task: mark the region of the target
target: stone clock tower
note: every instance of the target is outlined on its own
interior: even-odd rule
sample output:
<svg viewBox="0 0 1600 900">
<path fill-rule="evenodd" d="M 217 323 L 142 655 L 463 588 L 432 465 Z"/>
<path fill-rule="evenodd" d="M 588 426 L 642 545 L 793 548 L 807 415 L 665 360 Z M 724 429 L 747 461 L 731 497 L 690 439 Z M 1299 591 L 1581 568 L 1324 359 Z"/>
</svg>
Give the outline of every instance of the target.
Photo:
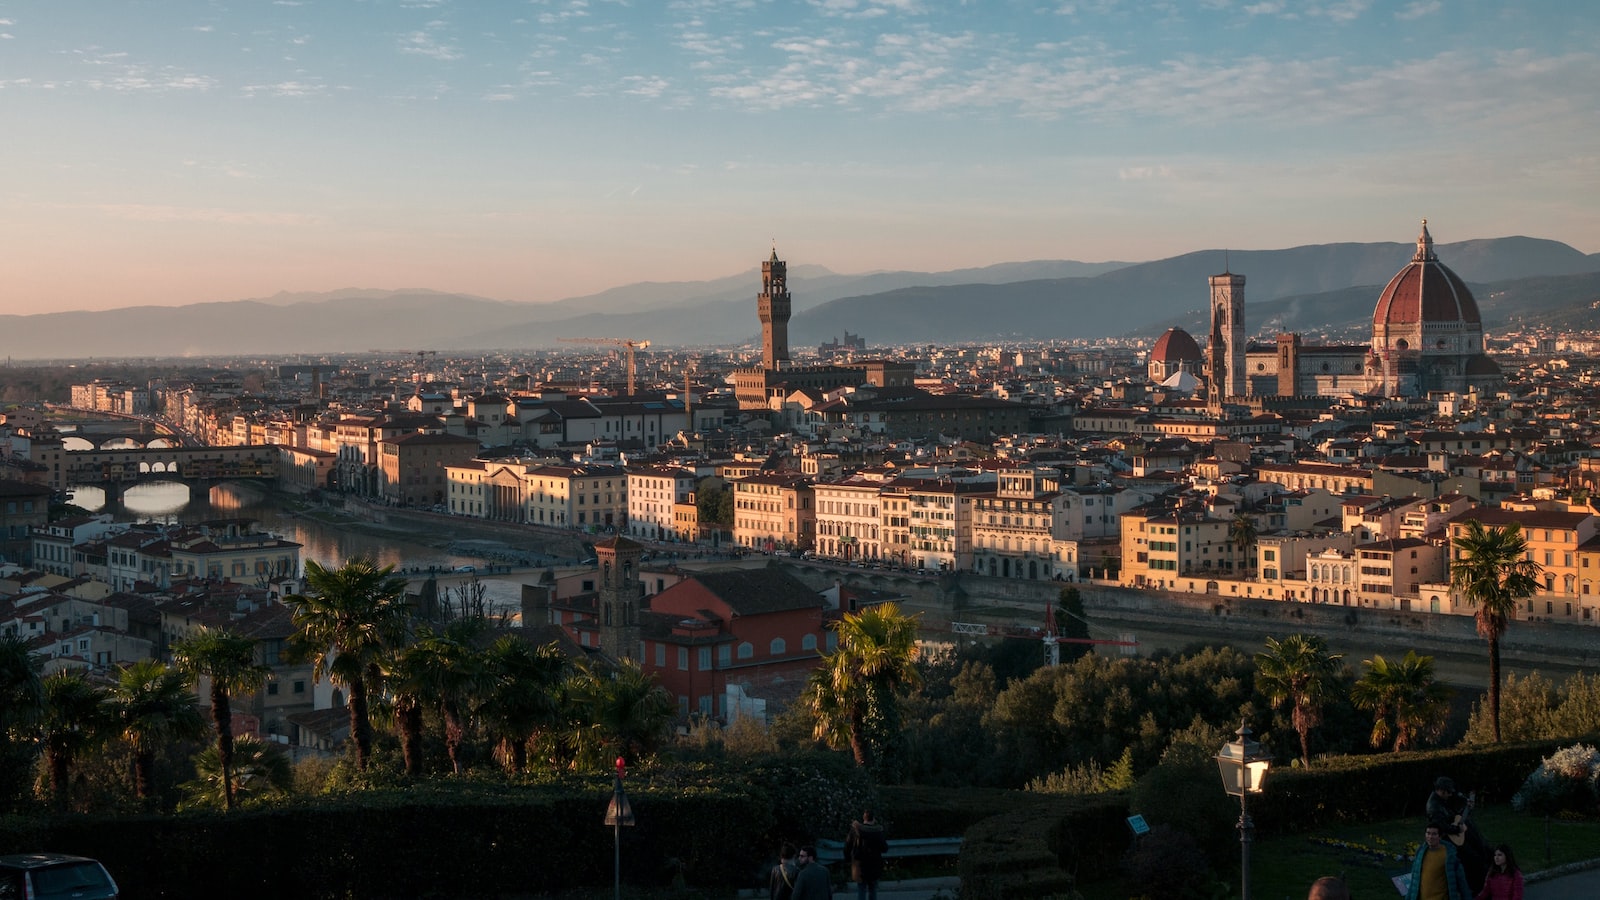
<svg viewBox="0 0 1600 900">
<path fill-rule="evenodd" d="M 777 370 L 790 360 L 787 342 L 787 328 L 791 313 L 791 298 L 786 286 L 786 263 L 779 259 L 774 248 L 770 259 L 762 263 L 763 291 L 758 297 L 758 312 L 762 327 L 763 367 L 767 370 Z"/>
</svg>

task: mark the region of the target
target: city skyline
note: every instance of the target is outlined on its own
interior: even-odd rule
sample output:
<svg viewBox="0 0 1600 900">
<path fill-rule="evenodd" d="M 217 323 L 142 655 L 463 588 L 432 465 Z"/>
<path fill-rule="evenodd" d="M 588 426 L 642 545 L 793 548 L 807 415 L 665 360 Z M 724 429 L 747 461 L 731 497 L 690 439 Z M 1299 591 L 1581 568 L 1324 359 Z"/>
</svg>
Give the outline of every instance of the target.
<svg viewBox="0 0 1600 900">
<path fill-rule="evenodd" d="M 1207 248 L 1265 249 L 1346 241 L 1410 241 L 1424 216 L 1442 242 L 1525 234 L 1600 252 L 1596 16 L 1551 3 L 1348 2 L 1171 4 L 1156 11 L 1110 3 L 938 3 L 919 0 L 817 0 L 802 4 L 691 0 L 654 5 L 594 0 L 465 4 L 433 0 L 351 3 L 287 0 L 230 10 L 211 3 L 103 4 L 91 17 L 41 2 L 0 2 L 0 101 L 13 139 L 0 149 L 0 315 L 233 300 L 288 291 L 420 287 L 519 301 L 552 301 L 639 281 L 700 281 L 749 271 L 776 244 L 788 262 L 846 272 L 949 269 L 1028 259 L 1151 260 Z"/>
</svg>

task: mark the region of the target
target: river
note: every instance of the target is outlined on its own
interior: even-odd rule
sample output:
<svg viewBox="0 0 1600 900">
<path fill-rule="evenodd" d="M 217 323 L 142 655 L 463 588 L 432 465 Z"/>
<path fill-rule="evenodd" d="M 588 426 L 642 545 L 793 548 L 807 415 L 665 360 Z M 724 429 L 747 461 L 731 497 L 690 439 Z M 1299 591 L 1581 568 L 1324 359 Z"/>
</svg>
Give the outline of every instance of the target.
<svg viewBox="0 0 1600 900">
<path fill-rule="evenodd" d="M 74 487 L 72 502 L 92 512 L 109 512 L 119 521 L 191 524 L 214 519 L 245 518 L 255 521 L 258 528 L 301 545 L 301 561 L 312 560 L 326 567 L 336 567 L 353 558 L 366 557 L 381 565 L 393 565 L 399 573 L 414 573 L 413 582 L 420 583 L 430 572 L 447 573 L 440 584 L 446 586 L 476 577 L 485 589 L 485 596 L 495 608 L 518 605 L 526 566 L 499 577 L 490 568 L 506 569 L 512 560 L 550 562 L 546 557 L 533 558 L 521 548 L 499 541 L 453 539 L 436 528 L 423 533 L 402 527 L 375 528 L 351 515 L 305 507 L 297 498 L 261 489 L 244 482 L 225 482 L 209 488 L 193 488 L 182 482 L 149 482 L 127 488 L 120 502 L 107 506 L 104 491 L 96 487 Z"/>
</svg>

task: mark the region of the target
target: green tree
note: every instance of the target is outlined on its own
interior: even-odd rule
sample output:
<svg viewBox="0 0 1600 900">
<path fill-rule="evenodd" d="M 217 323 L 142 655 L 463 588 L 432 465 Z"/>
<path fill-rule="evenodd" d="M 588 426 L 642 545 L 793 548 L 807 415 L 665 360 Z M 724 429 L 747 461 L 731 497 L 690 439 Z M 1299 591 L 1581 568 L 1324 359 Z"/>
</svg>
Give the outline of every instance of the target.
<svg viewBox="0 0 1600 900">
<path fill-rule="evenodd" d="M 1256 655 L 1256 687 L 1275 708 L 1290 706 L 1293 727 L 1299 737 L 1302 762 L 1309 767 L 1309 733 L 1321 724 L 1325 702 L 1337 687 L 1342 670 L 1342 654 L 1330 654 L 1325 640 L 1317 635 L 1292 634 L 1281 640 L 1268 636 L 1265 651 Z"/>
<path fill-rule="evenodd" d="M 1058 637 L 1082 641 L 1090 639 L 1090 634 L 1081 595 L 1077 587 L 1067 586 L 1059 591 L 1054 615 Z M 1058 645 L 1060 662 L 1064 664 L 1076 659 L 1090 652 L 1091 644 L 1075 642 Z"/>
<path fill-rule="evenodd" d="M 235 780 L 231 774 L 234 752 L 231 700 L 234 695 L 248 695 L 259 691 L 271 677 L 271 668 L 256 661 L 257 640 L 204 626 L 173 644 L 172 653 L 176 667 L 199 685 L 202 679 L 208 679 L 212 722 L 216 733 L 216 750 L 225 809 L 231 811 L 235 805 L 232 790 Z"/>
<path fill-rule="evenodd" d="M 206 725 L 186 676 L 163 662 L 147 659 L 132 664 L 121 671 L 107 698 L 118 731 L 133 753 L 133 767 L 136 796 L 147 801 L 154 795 L 154 768 L 156 752 L 175 741 L 197 739 L 204 735 Z"/>
<path fill-rule="evenodd" d="M 1392 663 L 1379 654 L 1363 662 L 1364 672 L 1352 688 L 1352 700 L 1358 708 L 1371 712 L 1375 720 L 1370 740 L 1372 748 L 1380 748 L 1392 738 L 1394 753 L 1409 749 L 1419 740 L 1435 737 L 1442 731 L 1447 717 L 1451 690 L 1435 678 L 1433 658 L 1408 651 L 1403 659 Z"/>
<path fill-rule="evenodd" d="M 355 745 L 357 769 L 365 772 L 371 753 L 372 734 L 369 707 L 369 685 L 381 682 L 380 664 L 385 655 L 404 645 L 409 616 L 404 594 L 406 579 L 393 575 L 393 564 L 380 568 L 368 559 L 355 559 L 336 569 L 329 569 L 312 560 L 305 563 L 307 594 L 285 596 L 297 632 L 291 637 L 289 649 L 292 658 L 313 660 L 315 679 L 326 677 L 347 691 L 351 738 Z"/>
<path fill-rule="evenodd" d="M 1487 641 L 1490 661 L 1489 704 L 1495 742 L 1501 741 L 1499 718 L 1501 679 L 1500 640 L 1517 611 L 1520 601 L 1532 596 L 1538 589 L 1542 567 L 1529 557 L 1526 540 L 1518 523 L 1488 529 L 1476 520 L 1468 520 L 1465 532 L 1452 540 L 1455 556 L 1451 563 L 1451 584 L 1476 610 L 1477 634 Z"/>
<path fill-rule="evenodd" d="M 181 786 L 186 795 L 185 801 L 179 804 L 179 809 L 232 809 L 238 806 L 249 806 L 252 801 L 262 798 L 287 795 L 291 792 L 294 780 L 293 768 L 286 754 L 276 746 L 246 733 L 238 738 L 233 749 L 233 759 L 224 770 L 218 745 L 210 745 L 194 757 L 196 779 Z"/>
<path fill-rule="evenodd" d="M 10 634 L 0 637 L 0 813 L 14 807 L 26 792 L 29 772 L 37 754 L 36 727 L 43 713 L 45 700 L 39 660 L 30 652 L 28 641 Z"/>
<path fill-rule="evenodd" d="M 46 702 L 41 731 L 51 793 L 58 811 L 67 811 L 73 766 L 80 756 L 103 742 L 112 724 L 105 702 L 107 698 L 105 691 L 90 683 L 81 671 L 63 670 L 43 680 Z"/>
<path fill-rule="evenodd" d="M 844 616 L 837 625 L 838 646 L 810 676 L 805 696 L 816 717 L 815 736 L 835 747 L 849 746 L 857 765 L 866 768 L 880 784 L 899 781 L 902 739 L 897 690 L 918 686 L 916 621 L 893 604 L 881 604 Z"/>
<path fill-rule="evenodd" d="M 554 643 L 535 646 L 516 636 L 507 635 L 495 640 L 486 653 L 487 692 L 479 713 L 491 738 L 495 741 L 497 758 L 508 772 L 515 774 L 527 769 L 527 747 L 541 744 L 546 736 L 560 726 L 564 710 L 563 683 L 571 671 L 571 663 Z"/>
<path fill-rule="evenodd" d="M 672 697 L 635 660 L 624 659 L 613 667 L 606 668 L 595 662 L 580 662 L 568 688 L 574 714 L 572 742 L 579 766 L 585 769 L 605 771 L 616 756 L 632 764 L 654 755 L 665 742 L 674 707 Z"/>
</svg>

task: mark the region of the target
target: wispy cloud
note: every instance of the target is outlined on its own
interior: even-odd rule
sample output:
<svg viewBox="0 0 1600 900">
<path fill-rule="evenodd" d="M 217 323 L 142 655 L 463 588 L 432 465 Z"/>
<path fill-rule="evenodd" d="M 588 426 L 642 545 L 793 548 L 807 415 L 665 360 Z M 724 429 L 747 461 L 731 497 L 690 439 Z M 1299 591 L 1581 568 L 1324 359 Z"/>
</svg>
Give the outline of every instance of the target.
<svg viewBox="0 0 1600 900">
<path fill-rule="evenodd" d="M 441 61 L 454 61 L 462 58 L 462 54 L 457 46 L 440 40 L 432 31 L 418 30 L 402 36 L 399 42 L 400 53 L 419 55 Z M 439 22 L 429 23 L 430 27 L 437 27 L 443 24 Z"/>
<path fill-rule="evenodd" d="M 1395 13 L 1395 18 L 1404 21 L 1410 21 L 1422 18 L 1438 12 L 1443 8 L 1442 0 L 1414 0 Z"/>
</svg>

